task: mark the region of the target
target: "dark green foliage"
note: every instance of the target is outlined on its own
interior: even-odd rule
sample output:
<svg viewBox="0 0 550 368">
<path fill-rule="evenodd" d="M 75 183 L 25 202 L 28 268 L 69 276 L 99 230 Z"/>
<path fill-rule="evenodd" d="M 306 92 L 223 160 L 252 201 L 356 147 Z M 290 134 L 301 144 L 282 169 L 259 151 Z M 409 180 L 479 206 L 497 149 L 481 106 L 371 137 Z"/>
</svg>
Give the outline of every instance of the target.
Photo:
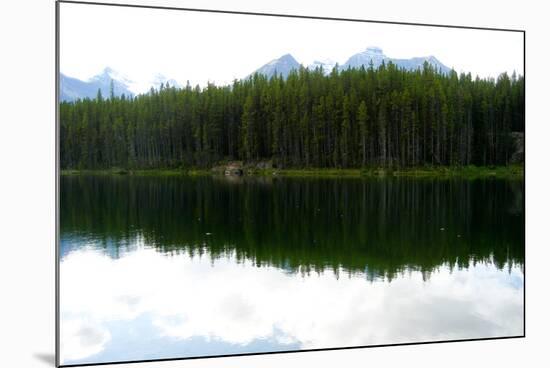
<svg viewBox="0 0 550 368">
<path fill-rule="evenodd" d="M 238 258 L 292 270 L 306 269 L 317 270 L 342 268 L 351 272 L 370 273 L 392 277 L 411 268 L 421 270 L 428 274 L 442 265 L 466 267 L 472 262 L 495 263 L 499 268 L 524 263 L 523 185 L 521 181 L 498 180 L 426 179 L 395 178 L 383 179 L 233 178 L 211 176 L 197 177 L 119 176 L 64 176 L 61 180 L 61 223 L 62 255 L 67 252 L 72 239 L 81 237 L 104 247 L 114 255 L 139 239 L 163 252 L 187 252 L 198 255 L 206 252 L 215 259 L 234 252 Z"/>
<path fill-rule="evenodd" d="M 60 109 L 61 131 L 61 165 L 63 169 L 102 169 L 114 167 L 133 169 L 197 167 L 209 167 L 221 160 L 272 160 L 277 167 L 359 168 L 369 166 L 391 168 L 425 166 L 507 165 L 514 151 L 510 131 L 524 131 L 524 79 L 520 76 L 503 74 L 497 79 L 472 79 L 471 74 L 439 74 L 426 63 L 423 70 L 411 71 L 401 70 L 391 63 L 376 69 L 350 69 L 325 76 L 320 70 L 301 69 L 290 74 L 286 80 L 276 76 L 271 79 L 258 75 L 221 87 L 210 84 L 204 88 L 187 86 L 183 89 L 164 87 L 133 98 L 111 96 L 106 100 L 99 93 L 97 98 L 62 103 Z"/>
</svg>

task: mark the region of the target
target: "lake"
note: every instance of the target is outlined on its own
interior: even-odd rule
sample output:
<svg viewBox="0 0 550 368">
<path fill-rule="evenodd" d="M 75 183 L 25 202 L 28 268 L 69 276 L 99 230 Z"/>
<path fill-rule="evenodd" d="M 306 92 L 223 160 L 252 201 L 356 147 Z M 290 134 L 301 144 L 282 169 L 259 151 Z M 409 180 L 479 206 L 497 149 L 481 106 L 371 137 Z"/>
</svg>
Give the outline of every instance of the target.
<svg viewBox="0 0 550 368">
<path fill-rule="evenodd" d="M 62 364 L 90 363 L 355 346 L 523 335 L 524 239 L 523 181 L 519 180 L 490 179 L 334 178 L 91 176 L 61 176 L 60 233 L 60 323 Z"/>
</svg>

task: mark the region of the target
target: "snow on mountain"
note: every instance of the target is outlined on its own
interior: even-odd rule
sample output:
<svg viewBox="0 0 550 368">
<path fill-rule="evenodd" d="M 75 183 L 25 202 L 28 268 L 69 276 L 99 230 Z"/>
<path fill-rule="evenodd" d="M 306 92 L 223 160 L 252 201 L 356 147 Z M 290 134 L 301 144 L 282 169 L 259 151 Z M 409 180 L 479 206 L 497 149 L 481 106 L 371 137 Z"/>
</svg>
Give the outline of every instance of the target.
<svg viewBox="0 0 550 368">
<path fill-rule="evenodd" d="M 439 61 L 436 57 L 432 56 L 425 57 L 414 57 L 410 59 L 389 59 L 398 66 L 405 69 L 410 70 L 414 70 L 423 68 L 424 62 L 426 62 L 433 67 L 438 71 L 444 74 L 448 74 L 451 70 L 451 69 Z"/>
<path fill-rule="evenodd" d="M 318 68 L 322 68 L 320 69 L 322 70 L 324 75 L 326 75 L 330 74 L 337 63 L 334 61 L 330 59 L 326 59 L 322 60 L 316 60 L 311 64 L 306 67 L 310 70 L 314 70 Z"/>
<path fill-rule="evenodd" d="M 113 85 L 113 92 L 115 96 L 119 97 L 123 95 L 130 97 L 143 93 L 147 93 L 151 87 L 159 89 L 161 85 L 182 88 L 176 80 L 168 78 L 161 74 L 157 74 L 148 80 L 143 82 L 136 81 L 121 73 L 107 66 L 101 73 L 96 75 L 85 81 L 70 77 L 60 73 L 60 99 L 63 101 L 74 101 L 78 99 L 88 98 L 92 99 L 97 97 L 98 90 L 100 90 L 103 97 L 108 99 L 111 89 L 111 80 Z"/>
<path fill-rule="evenodd" d="M 337 68 L 340 70 L 345 70 L 349 68 L 359 68 L 362 66 L 367 68 L 372 64 L 375 69 L 379 67 L 382 63 L 387 64 L 391 62 L 400 68 L 411 70 L 421 69 L 425 62 L 432 66 L 438 71 L 442 73 L 449 73 L 451 69 L 441 62 L 434 56 L 416 57 L 405 59 L 390 58 L 384 54 L 382 48 L 371 46 L 360 52 L 353 55 L 342 65 Z M 299 69 L 300 64 L 291 54 L 286 54 L 279 58 L 273 60 L 256 70 L 256 73 L 263 74 L 269 78 L 277 73 L 286 78 L 292 69 Z M 327 60 L 317 60 L 306 67 L 310 70 L 314 70 L 317 68 L 322 68 L 324 74 L 328 75 L 338 63 L 329 59 Z"/>
<path fill-rule="evenodd" d="M 369 67 L 370 63 L 372 62 L 374 68 L 378 68 L 382 63 L 387 63 L 390 59 L 384 55 L 382 49 L 378 47 L 369 47 L 363 51 L 353 55 L 342 65 L 341 69 L 355 68 L 359 68 L 362 66 Z"/>
<path fill-rule="evenodd" d="M 96 81 L 109 82 L 110 84 L 110 80 L 112 80 L 124 85 L 128 85 L 132 83 L 132 80 L 125 75 L 109 67 L 106 67 L 101 74 L 95 76 L 91 78 L 91 81 Z"/>
<path fill-rule="evenodd" d="M 63 75 L 65 74 L 60 74 L 60 80 L 59 78 L 60 88 L 60 97 L 61 101 L 74 101 L 78 99 L 89 98 L 95 98 L 101 86 L 74 78 Z"/>
<path fill-rule="evenodd" d="M 275 75 L 280 75 L 284 78 L 288 77 L 288 76 L 292 70 L 296 70 L 300 68 L 300 64 L 296 60 L 291 54 L 286 54 L 282 56 L 269 62 L 258 69 L 254 73 L 262 74 L 269 78 L 273 77 Z"/>
<path fill-rule="evenodd" d="M 446 74 L 450 72 L 450 68 L 446 66 L 433 56 L 415 57 L 408 59 L 398 59 L 390 58 L 384 54 L 381 48 L 377 47 L 367 47 L 365 50 L 353 55 L 343 64 L 341 69 L 356 68 L 363 66 L 367 69 L 372 62 L 373 68 L 378 68 L 383 63 L 387 64 L 390 62 L 401 68 L 408 70 L 414 70 L 422 68 L 425 61 L 436 69 L 436 70 Z"/>
<path fill-rule="evenodd" d="M 107 67 L 99 74 L 86 81 L 83 81 L 76 78 L 69 77 L 61 73 L 60 76 L 60 99 L 63 101 L 73 101 L 80 99 L 88 98 L 92 99 L 97 97 L 98 91 L 101 91 L 101 95 L 105 98 L 109 98 L 111 91 L 111 80 L 112 82 L 113 92 L 115 96 L 120 96 L 124 95 L 130 97 L 134 95 L 129 88 L 131 81 L 126 77 Z"/>
<path fill-rule="evenodd" d="M 168 78 L 162 74 L 158 73 L 153 77 L 153 78 L 150 84 L 150 85 L 156 89 L 159 89 L 162 84 L 165 88 L 168 84 L 168 86 L 178 88 L 182 88 L 179 83 L 175 80 L 170 78 Z"/>
<path fill-rule="evenodd" d="M 99 74 L 86 81 L 60 74 L 60 97 L 62 101 L 72 101 L 85 98 L 96 98 L 99 89 L 104 98 L 109 98 L 111 91 L 111 81 L 113 88 L 114 96 L 120 96 L 124 95 L 129 97 L 148 92 L 151 88 L 160 89 L 160 85 L 181 88 L 178 82 L 161 74 L 155 74 L 150 78 L 137 81 L 111 68 L 107 67 Z M 451 69 L 445 65 L 434 56 L 416 57 L 405 59 L 398 59 L 390 58 L 384 54 L 382 49 L 378 47 L 367 47 L 366 49 L 351 56 L 343 65 L 338 67 L 339 71 L 351 68 L 359 68 L 363 66 L 367 69 L 372 62 L 373 68 L 377 68 L 383 63 L 391 62 L 402 68 L 409 70 L 415 70 L 423 67 L 424 62 L 426 62 L 442 73 L 449 73 Z M 290 54 L 286 54 L 278 58 L 274 59 L 257 69 L 254 73 L 262 74 L 270 78 L 275 75 L 281 75 L 286 79 L 292 70 L 298 70 L 302 65 Z M 324 74 L 328 75 L 338 64 L 334 61 L 329 59 L 319 59 L 306 67 L 311 70 L 321 68 Z"/>
</svg>

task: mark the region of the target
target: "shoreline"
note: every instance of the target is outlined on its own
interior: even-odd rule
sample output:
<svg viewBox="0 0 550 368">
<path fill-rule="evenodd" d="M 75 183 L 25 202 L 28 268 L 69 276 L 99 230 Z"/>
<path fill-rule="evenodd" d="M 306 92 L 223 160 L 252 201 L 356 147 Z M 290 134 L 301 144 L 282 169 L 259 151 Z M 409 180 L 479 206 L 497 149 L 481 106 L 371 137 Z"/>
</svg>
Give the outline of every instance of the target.
<svg viewBox="0 0 550 368">
<path fill-rule="evenodd" d="M 244 169 L 242 175 L 226 175 L 218 170 L 208 169 L 139 169 L 135 170 L 115 168 L 111 169 L 82 170 L 64 169 L 60 170 L 60 175 L 65 176 L 93 175 L 114 176 L 203 176 L 258 177 L 330 177 L 334 178 L 343 177 L 376 177 L 380 178 L 391 177 L 436 178 L 449 178 L 453 177 L 464 178 L 501 178 L 522 179 L 524 175 L 524 165 L 509 165 L 511 166 L 487 167 L 468 166 L 464 167 L 425 167 L 394 169 L 374 168 L 339 169 L 327 168 L 302 168 L 280 169 Z"/>
</svg>

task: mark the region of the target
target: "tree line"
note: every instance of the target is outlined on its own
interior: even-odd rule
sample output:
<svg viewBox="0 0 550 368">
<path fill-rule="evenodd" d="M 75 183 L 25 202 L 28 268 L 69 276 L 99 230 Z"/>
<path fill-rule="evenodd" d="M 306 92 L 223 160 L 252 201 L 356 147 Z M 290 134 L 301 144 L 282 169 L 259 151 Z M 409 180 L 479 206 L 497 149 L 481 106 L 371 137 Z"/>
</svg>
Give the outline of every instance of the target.
<svg viewBox="0 0 550 368">
<path fill-rule="evenodd" d="M 511 133 L 524 131 L 524 76 L 502 74 L 497 78 L 472 78 L 471 74 L 440 73 L 427 63 L 420 70 L 408 71 L 389 63 L 376 68 L 372 66 L 340 71 L 336 68 L 327 76 L 320 68 L 313 70 L 304 68 L 291 72 L 287 79 L 277 76 L 271 78 L 258 74 L 226 86 L 206 85 L 179 89 L 166 85 L 135 97 L 109 95 L 106 99 L 99 90 L 96 98 L 60 103 L 60 143 L 61 165 L 62 169 L 101 169 L 117 167 L 129 169 L 211 167 L 223 160 L 242 160 L 248 162 L 270 159 L 275 167 L 352 168 L 367 167 L 468 166 L 508 165 L 515 148 Z"/>
</svg>

